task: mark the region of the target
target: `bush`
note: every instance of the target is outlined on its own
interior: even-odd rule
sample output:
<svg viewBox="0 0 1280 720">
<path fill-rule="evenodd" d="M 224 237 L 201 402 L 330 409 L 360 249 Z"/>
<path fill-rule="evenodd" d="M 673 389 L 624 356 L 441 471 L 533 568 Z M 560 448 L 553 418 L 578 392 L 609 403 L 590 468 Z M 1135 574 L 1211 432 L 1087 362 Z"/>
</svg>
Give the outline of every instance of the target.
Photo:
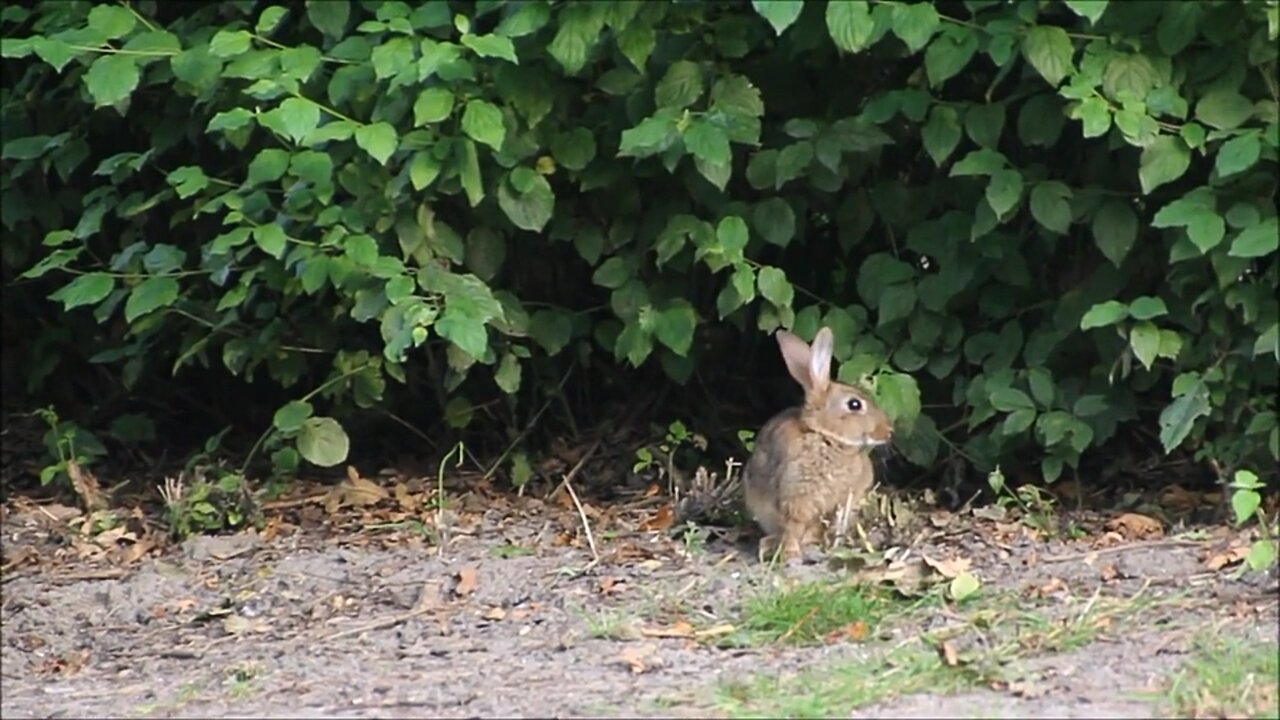
<svg viewBox="0 0 1280 720">
<path fill-rule="evenodd" d="M 474 399 L 493 391 L 538 403 L 563 365 L 603 359 L 635 366 L 656 363 L 674 382 L 685 382 L 709 349 L 696 340 L 718 324 L 748 335 L 785 326 L 810 339 L 822 323 L 834 327 L 840 379 L 866 382 L 900 426 L 900 450 L 921 467 L 937 462 L 942 440 L 982 470 L 1019 458 L 1037 462 L 1049 481 L 1123 434 L 1157 433 L 1164 452 L 1185 447 L 1226 475 L 1237 466 L 1272 467 L 1280 452 L 1277 418 L 1277 7 L 1276 2 L 700 2 L 324 2 L 301 5 L 49 2 L 3 9 L 3 265 L 7 321 L 26 322 L 18 382 L 37 397 L 82 361 L 108 368 L 135 393 L 151 378 L 219 366 L 247 383 L 263 377 L 289 394 L 267 443 L 280 467 L 344 461 L 350 410 L 402 403 L 389 387 L 419 379 L 437 390 L 439 413 L 456 428 L 476 418 Z"/>
</svg>

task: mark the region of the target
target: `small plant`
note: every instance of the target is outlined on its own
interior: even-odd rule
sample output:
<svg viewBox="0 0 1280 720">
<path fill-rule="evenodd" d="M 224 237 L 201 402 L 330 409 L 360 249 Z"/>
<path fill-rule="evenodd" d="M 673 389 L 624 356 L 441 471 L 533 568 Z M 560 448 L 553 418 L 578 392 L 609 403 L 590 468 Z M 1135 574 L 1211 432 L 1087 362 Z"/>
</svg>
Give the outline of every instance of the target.
<svg viewBox="0 0 1280 720">
<path fill-rule="evenodd" d="M 184 483 L 185 473 L 174 479 L 168 477 L 160 491 L 166 505 L 166 515 L 171 534 L 176 538 L 183 539 L 194 534 L 212 533 L 230 529 L 237 529 L 256 522 L 259 517 L 257 506 L 243 476 L 238 473 L 225 472 L 211 482 L 200 472 L 196 479 L 189 487 Z"/>
<path fill-rule="evenodd" d="M 809 583 L 790 589 L 764 593 L 748 601 L 745 606 L 741 626 L 760 642 L 773 643 L 810 644 L 820 642 L 834 635 L 860 640 L 885 613 L 884 597 L 866 588 L 847 584 Z"/>
<path fill-rule="evenodd" d="M 706 542 L 709 534 L 707 529 L 703 528 L 692 522 L 685 522 L 680 529 L 680 536 L 682 541 L 685 554 L 689 556 L 696 556 L 705 553 L 706 549 Z"/>
<path fill-rule="evenodd" d="M 1029 527 L 1051 536 L 1057 536 L 1056 504 L 1053 497 L 1042 489 L 1031 485 L 1024 484 L 1015 489 L 1009 487 L 999 465 L 988 474 L 988 483 L 995 495 L 997 505 L 1006 508 L 1017 506 L 1022 512 L 1021 521 Z"/>
<path fill-rule="evenodd" d="M 640 473 L 656 466 L 660 476 L 671 477 L 675 454 L 685 447 L 693 447 L 701 451 L 707 450 L 707 441 L 702 435 L 689 431 L 682 421 L 676 420 L 669 424 L 663 440 L 657 444 L 656 448 L 652 446 L 643 446 L 635 451 L 636 461 L 633 465 L 633 473 Z M 659 460 L 666 461 L 659 465 Z"/>
<path fill-rule="evenodd" d="M 1264 486 L 1256 474 L 1248 470 L 1237 470 L 1230 485 L 1233 490 L 1231 502 L 1237 528 L 1255 517 L 1264 536 L 1253 543 L 1242 570 L 1246 567 L 1255 571 L 1267 570 L 1277 562 L 1276 541 L 1277 530 L 1269 524 L 1262 508 L 1262 497 L 1260 491 Z"/>
<path fill-rule="evenodd" d="M 61 420 L 52 406 L 34 411 L 49 427 L 42 440 L 51 462 L 40 470 L 40 481 L 42 486 L 53 484 L 70 484 L 69 469 L 72 464 L 87 468 L 108 452 L 95 435 L 73 422 Z"/>
</svg>

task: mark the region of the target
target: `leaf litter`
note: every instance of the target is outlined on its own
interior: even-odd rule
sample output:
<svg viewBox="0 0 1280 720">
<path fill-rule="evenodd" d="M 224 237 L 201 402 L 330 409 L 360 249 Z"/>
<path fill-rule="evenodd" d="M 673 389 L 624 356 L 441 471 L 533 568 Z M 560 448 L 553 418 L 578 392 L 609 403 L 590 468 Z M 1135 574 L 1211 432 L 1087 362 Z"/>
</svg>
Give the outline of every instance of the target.
<svg viewBox="0 0 1280 720">
<path fill-rule="evenodd" d="M 1194 628 L 1215 612 L 1246 628 L 1275 621 L 1274 588 L 1233 580 L 1222 572 L 1241 563 L 1248 546 L 1239 533 L 1211 527 L 1192 541 L 1146 512 L 1077 512 L 1078 540 L 1067 540 L 1031 527 L 1015 512 L 987 507 L 897 513 L 890 526 L 832 552 L 824 564 L 773 572 L 755 562 L 752 533 L 714 527 L 701 549 L 685 545 L 678 530 L 702 504 L 686 495 L 681 502 L 650 482 L 625 499 L 599 500 L 589 487 L 579 494 L 569 475 L 593 456 L 585 450 L 560 458 L 562 481 L 545 495 L 500 492 L 477 476 L 447 478 L 443 497 L 436 478 L 386 470 L 366 478 L 353 467 L 337 485 L 296 486 L 296 497 L 267 503 L 263 529 L 229 536 L 196 537 L 175 546 L 140 509 L 122 512 L 80 500 L 88 510 L 14 499 L 4 512 L 4 710 L 14 716 L 59 712 L 125 715 L 142 705 L 170 714 L 209 716 L 308 711 L 312 716 L 671 715 L 720 715 L 715 689 L 726 682 L 809 669 L 865 656 L 864 647 L 911 641 L 911 631 L 857 619 L 821 633 L 815 646 L 742 645 L 744 601 L 784 582 L 831 582 L 882 587 L 905 599 L 926 599 L 941 587 L 943 604 L 919 637 L 932 636 L 939 666 L 987 673 L 996 647 L 1049 648 L 1048 667 L 992 677 L 986 686 L 995 698 L 1062 709 L 1131 678 L 1134 687 L 1150 681 L 1132 658 L 1163 667 L 1174 657 L 1154 626 L 1125 624 L 1128 610 L 1142 598 L 1161 597 L 1161 627 Z M 990 592 L 1036 608 L 1037 620 L 1019 619 L 1014 641 L 981 629 L 1012 608 L 974 624 L 964 609 Z M 1072 643 L 1089 635 L 1109 638 L 1101 648 L 1072 656 Z M 592 633 L 592 615 L 615 617 L 619 633 Z M 1165 491 L 1166 508 L 1188 504 L 1188 493 Z M 226 692 L 227 673 L 240 677 L 245 697 Z M 803 630 L 815 613 L 796 619 L 787 641 Z M 43 682 L 50 676 L 62 683 L 50 697 Z M 166 682 L 120 682 L 129 678 L 168 678 Z"/>
</svg>

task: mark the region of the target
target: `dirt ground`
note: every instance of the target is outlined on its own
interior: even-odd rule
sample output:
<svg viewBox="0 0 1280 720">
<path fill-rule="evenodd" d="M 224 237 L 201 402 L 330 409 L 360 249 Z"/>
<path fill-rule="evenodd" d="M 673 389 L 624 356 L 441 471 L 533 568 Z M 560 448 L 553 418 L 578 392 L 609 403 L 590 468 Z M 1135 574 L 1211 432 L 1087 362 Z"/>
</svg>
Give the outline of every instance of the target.
<svg viewBox="0 0 1280 720">
<path fill-rule="evenodd" d="M 598 510 L 596 532 L 588 539 L 573 508 L 526 498 L 499 509 L 460 514 L 441 547 L 413 527 L 383 528 L 372 522 L 272 524 L 264 531 L 195 539 L 121 563 L 77 547 L 63 522 L 40 507 L 14 508 L 3 522 L 6 562 L 26 556 L 3 580 L 2 713 L 5 718 L 98 717 L 693 717 L 789 714 L 858 717 L 1158 717 L 1167 680 L 1193 655 L 1195 639 L 1206 634 L 1276 644 L 1276 573 L 1233 577 L 1233 567 L 1213 570 L 1205 563 L 1230 552 L 1231 538 L 1206 532 L 1204 539 L 1042 541 L 973 516 L 911 544 L 913 555 L 965 563 L 983 585 L 974 604 L 932 603 L 873 627 L 865 636 L 808 644 L 751 641 L 740 633 L 749 599 L 812 580 L 837 586 L 846 572 L 824 564 L 772 569 L 757 560 L 751 540 L 728 533 L 699 538 L 644 530 L 642 521 L 606 523 Z M 896 684 L 894 652 L 921 646 L 923 636 L 949 638 L 923 657 L 931 677 L 971 678 L 951 686 Z M 128 544 L 117 534 L 111 552 Z"/>
</svg>

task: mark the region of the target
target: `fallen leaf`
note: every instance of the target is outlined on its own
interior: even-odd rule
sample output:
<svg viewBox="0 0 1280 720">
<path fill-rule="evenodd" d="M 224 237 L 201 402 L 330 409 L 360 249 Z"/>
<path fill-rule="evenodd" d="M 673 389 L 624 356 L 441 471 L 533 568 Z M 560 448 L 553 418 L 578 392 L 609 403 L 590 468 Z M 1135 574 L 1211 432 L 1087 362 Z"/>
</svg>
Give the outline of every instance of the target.
<svg viewBox="0 0 1280 720">
<path fill-rule="evenodd" d="M 605 577 L 600 579 L 599 584 L 599 592 L 606 595 L 621 591 L 626 582 L 625 578 Z"/>
<path fill-rule="evenodd" d="M 955 667 L 959 664 L 957 651 L 950 641 L 943 641 L 939 646 L 939 651 L 945 665 L 951 667 Z"/>
<path fill-rule="evenodd" d="M 954 558 L 939 560 L 935 560 L 925 555 L 921 555 L 923 561 L 947 579 L 953 579 L 969 569 L 973 563 L 970 558 Z"/>
<path fill-rule="evenodd" d="M 656 645 L 650 644 L 631 645 L 624 648 L 617 658 L 619 662 L 629 667 L 632 673 L 640 674 L 657 665 L 656 662 L 647 663 L 646 661 L 657 651 Z"/>
<path fill-rule="evenodd" d="M 695 637 L 700 639 L 722 635 L 729 634 L 737 630 L 734 625 L 726 623 L 694 632 Z"/>
<path fill-rule="evenodd" d="M 1240 546 L 1228 548 L 1227 551 L 1213 555 L 1206 560 L 1205 564 L 1210 570 L 1217 571 L 1229 565 L 1233 565 L 1242 561 L 1247 557 L 1250 551 L 1250 547 Z"/>
<path fill-rule="evenodd" d="M 656 483 L 650 483 L 646 488 L 643 494 L 643 497 L 648 498 L 656 496 L 661 492 L 660 486 Z"/>
<path fill-rule="evenodd" d="M 481 616 L 484 619 L 494 621 L 500 621 L 506 618 L 508 614 L 506 610 L 498 606 L 494 606 L 487 609 Z"/>
<path fill-rule="evenodd" d="M 1108 521 L 1106 525 L 1107 529 L 1121 534 L 1130 539 L 1142 539 L 1159 537 L 1163 535 L 1163 524 L 1158 520 L 1146 515 L 1130 512 L 1121 515 Z"/>
<path fill-rule="evenodd" d="M 1113 563 L 1108 563 L 1102 567 L 1099 574 L 1104 581 L 1110 581 L 1116 579 L 1120 574 L 1115 564 Z"/>
<path fill-rule="evenodd" d="M 660 507 L 656 513 L 644 521 L 641 525 L 641 529 L 648 531 L 665 531 L 670 529 L 674 523 L 674 512 L 670 503 L 667 503 Z"/>
<path fill-rule="evenodd" d="M 929 522 L 936 528 L 945 528 L 955 520 L 955 516 L 950 512 L 945 510 L 940 510 L 930 513 L 928 516 Z"/>
<path fill-rule="evenodd" d="M 663 563 L 660 559 L 652 558 L 651 559 L 645 560 L 639 563 L 639 567 L 640 567 L 651 572 L 663 567 Z"/>
<path fill-rule="evenodd" d="M 345 506 L 361 507 L 374 504 L 389 497 L 388 491 L 380 485 L 359 476 L 354 467 L 348 466 L 348 477 L 325 496 L 324 501 L 325 511 L 332 515 Z"/>
<path fill-rule="evenodd" d="M 866 638 L 868 628 L 866 623 L 861 621 L 857 621 L 846 625 L 831 632 L 824 638 L 827 644 L 832 644 L 843 641 L 859 642 Z"/>
<path fill-rule="evenodd" d="M 76 493 L 84 503 L 86 508 L 91 512 L 106 509 L 108 505 L 107 499 L 103 493 L 95 476 L 87 469 L 82 467 L 74 460 L 67 460 L 66 474 L 71 481 Z"/>
<path fill-rule="evenodd" d="M 269 631 L 271 627 L 263 618 L 251 619 L 238 615 L 232 615 L 224 618 L 223 623 L 223 628 L 228 634 L 235 635 L 241 635 L 251 633 L 260 634 Z"/>
<path fill-rule="evenodd" d="M 456 596 L 464 597 L 473 593 L 476 589 L 478 585 L 478 574 L 477 569 L 473 566 L 468 566 L 460 569 L 457 574 L 458 583 L 455 589 Z"/>
<path fill-rule="evenodd" d="M 694 637 L 694 631 L 692 626 L 686 621 L 679 621 L 668 627 L 644 628 L 640 629 L 640 634 L 645 637 L 668 638 L 687 638 Z"/>
<path fill-rule="evenodd" d="M 398 505 L 405 511 L 410 512 L 417 510 L 420 505 L 419 500 L 411 493 L 403 482 L 397 482 L 394 487 L 394 497 Z"/>
</svg>

